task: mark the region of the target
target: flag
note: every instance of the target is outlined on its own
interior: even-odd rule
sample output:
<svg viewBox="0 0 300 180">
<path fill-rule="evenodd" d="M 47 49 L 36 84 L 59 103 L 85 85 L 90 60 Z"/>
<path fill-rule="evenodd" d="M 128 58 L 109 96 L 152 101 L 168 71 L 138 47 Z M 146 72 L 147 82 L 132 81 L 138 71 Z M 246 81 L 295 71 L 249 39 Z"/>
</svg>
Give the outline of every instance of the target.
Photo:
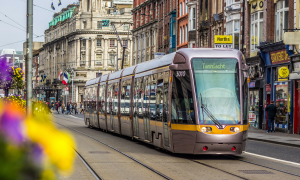
<svg viewBox="0 0 300 180">
<path fill-rule="evenodd" d="M 51 7 L 54 11 L 55 9 L 55 8 L 53 4 L 53 3 L 52 1 Z"/>
<path fill-rule="evenodd" d="M 69 84 L 71 80 L 70 79 L 70 75 L 67 71 L 68 80 Z"/>
<path fill-rule="evenodd" d="M 68 82 L 68 76 L 65 72 L 64 75 L 62 83 L 67 86 Z"/>
<path fill-rule="evenodd" d="M 59 73 L 58 80 L 60 80 L 62 75 L 62 74 L 61 70 Z"/>
<path fill-rule="evenodd" d="M 61 4 L 61 0 L 59 0 L 58 5 L 59 7 Z"/>
</svg>

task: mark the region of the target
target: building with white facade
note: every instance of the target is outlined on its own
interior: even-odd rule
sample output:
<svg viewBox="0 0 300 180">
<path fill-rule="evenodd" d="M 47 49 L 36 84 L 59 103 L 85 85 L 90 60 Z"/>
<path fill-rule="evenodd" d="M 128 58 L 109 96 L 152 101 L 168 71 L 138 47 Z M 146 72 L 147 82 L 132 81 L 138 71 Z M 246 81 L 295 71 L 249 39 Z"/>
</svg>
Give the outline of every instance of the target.
<svg viewBox="0 0 300 180">
<path fill-rule="evenodd" d="M 132 5 L 132 1 L 118 1 L 114 4 L 115 1 L 91 0 L 79 0 L 79 4 L 71 4 L 61 10 L 61 12 L 55 14 L 53 19 L 49 24 L 49 29 L 45 30 L 45 43 L 38 53 L 39 59 L 39 68 L 38 73 L 44 80 L 39 80 L 39 85 L 35 90 L 37 94 L 45 94 L 43 100 L 49 101 L 49 97 L 55 97 L 55 100 L 64 100 L 76 102 L 81 102 L 83 97 L 83 93 L 85 82 L 102 74 L 106 74 L 121 68 L 121 61 L 123 49 L 117 39 L 115 28 L 116 28 L 122 44 L 126 45 L 124 61 L 124 68 L 132 65 L 132 40 L 131 31 L 132 17 L 131 13 Z M 69 96 L 65 97 L 65 87 L 58 78 L 60 71 L 70 73 L 73 77 L 73 87 L 71 81 L 68 85 L 69 91 Z"/>
</svg>

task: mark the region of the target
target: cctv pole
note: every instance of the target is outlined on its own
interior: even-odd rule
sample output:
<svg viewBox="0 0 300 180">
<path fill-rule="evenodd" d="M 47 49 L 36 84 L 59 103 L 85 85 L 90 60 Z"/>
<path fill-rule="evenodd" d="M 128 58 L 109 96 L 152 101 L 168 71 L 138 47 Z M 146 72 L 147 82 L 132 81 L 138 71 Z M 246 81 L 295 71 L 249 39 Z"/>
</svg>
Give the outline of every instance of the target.
<svg viewBox="0 0 300 180">
<path fill-rule="evenodd" d="M 33 54 L 32 50 L 33 46 L 33 0 L 27 0 L 27 35 L 26 39 L 27 45 L 27 58 L 26 69 L 27 69 L 26 73 L 27 77 L 26 82 L 26 90 L 27 88 L 26 97 L 26 101 L 27 115 L 31 115 L 32 113 L 32 60 Z"/>
</svg>

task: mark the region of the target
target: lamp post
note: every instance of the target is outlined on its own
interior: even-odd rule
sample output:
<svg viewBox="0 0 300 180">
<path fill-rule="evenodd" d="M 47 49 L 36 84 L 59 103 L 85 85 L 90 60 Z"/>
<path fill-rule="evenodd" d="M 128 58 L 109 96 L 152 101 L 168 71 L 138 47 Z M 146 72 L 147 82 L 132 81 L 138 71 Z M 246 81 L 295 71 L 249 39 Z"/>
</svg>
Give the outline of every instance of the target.
<svg viewBox="0 0 300 180">
<path fill-rule="evenodd" d="M 74 68 L 73 67 L 71 72 L 72 78 L 72 103 L 74 102 L 74 98 L 73 100 L 74 96 L 73 98 L 74 94 L 73 81 L 74 72 Z"/>
</svg>

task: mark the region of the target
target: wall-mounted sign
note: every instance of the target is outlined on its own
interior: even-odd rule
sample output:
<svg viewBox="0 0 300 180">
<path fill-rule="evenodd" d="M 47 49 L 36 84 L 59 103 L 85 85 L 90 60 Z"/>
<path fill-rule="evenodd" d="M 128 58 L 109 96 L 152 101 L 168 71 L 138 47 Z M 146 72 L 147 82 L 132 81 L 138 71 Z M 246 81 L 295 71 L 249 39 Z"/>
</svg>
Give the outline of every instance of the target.
<svg viewBox="0 0 300 180">
<path fill-rule="evenodd" d="M 286 51 L 286 49 L 281 50 L 272 52 L 270 52 L 270 54 L 272 64 L 279 64 L 289 62 L 289 56 Z"/>
<path fill-rule="evenodd" d="M 293 64 L 294 66 L 294 72 L 300 72 L 300 62 L 297 62 Z"/>
<path fill-rule="evenodd" d="M 255 82 L 251 82 L 248 84 L 249 88 L 255 88 Z"/>
<path fill-rule="evenodd" d="M 166 54 L 163 52 L 155 52 L 154 55 L 154 59 L 160 57 L 160 56 L 164 56 Z"/>
<path fill-rule="evenodd" d="M 251 6 L 251 13 L 258 11 L 262 11 L 263 10 L 264 2 L 261 0 L 250 0 L 249 2 Z"/>
<path fill-rule="evenodd" d="M 278 81 L 287 81 L 289 76 L 289 71 L 288 66 L 281 66 L 283 67 L 278 67 Z"/>
<path fill-rule="evenodd" d="M 109 24 L 110 20 L 102 20 L 102 27 L 109 27 Z"/>
<path fill-rule="evenodd" d="M 233 39 L 232 35 L 215 35 L 215 44 L 232 44 L 233 40 Z"/>
<path fill-rule="evenodd" d="M 232 44 L 215 44 L 215 48 L 227 48 L 232 49 Z"/>
<path fill-rule="evenodd" d="M 266 91 L 269 92 L 271 91 L 271 85 L 270 84 L 266 84 Z"/>
</svg>

